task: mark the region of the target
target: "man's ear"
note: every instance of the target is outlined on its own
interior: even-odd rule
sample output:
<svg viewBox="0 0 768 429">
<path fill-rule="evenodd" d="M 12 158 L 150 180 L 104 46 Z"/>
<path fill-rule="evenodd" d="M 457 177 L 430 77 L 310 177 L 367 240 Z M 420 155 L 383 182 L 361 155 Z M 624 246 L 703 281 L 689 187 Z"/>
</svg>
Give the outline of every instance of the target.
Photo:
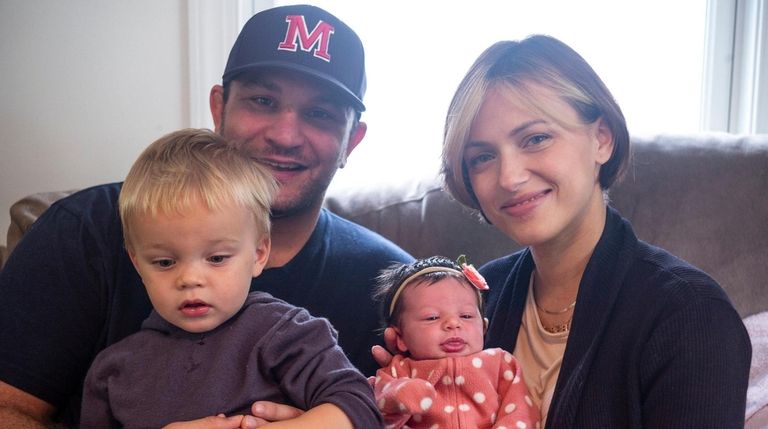
<svg viewBox="0 0 768 429">
<path fill-rule="evenodd" d="M 221 134 L 221 128 L 223 124 L 224 107 L 223 88 L 221 85 L 214 85 L 210 91 L 209 100 L 209 104 L 214 124 L 214 131 L 219 134 Z"/>
<path fill-rule="evenodd" d="M 364 122 L 358 122 L 356 127 L 350 132 L 350 136 L 347 145 L 345 153 L 343 157 L 340 161 L 339 168 L 342 168 L 346 165 L 347 159 L 352 152 L 359 144 L 363 139 L 367 131 L 367 124 Z"/>
<path fill-rule="evenodd" d="M 399 328 L 395 326 L 392 326 L 393 330 L 395 331 L 396 337 L 395 336 L 397 350 L 401 353 L 405 353 L 409 350 L 403 339 L 402 336 L 401 332 Z"/>
<path fill-rule="evenodd" d="M 271 248 L 271 240 L 269 236 L 265 237 L 262 237 L 258 242 L 255 250 L 253 271 L 252 275 L 255 277 L 259 276 L 262 272 L 268 261 Z"/>
</svg>

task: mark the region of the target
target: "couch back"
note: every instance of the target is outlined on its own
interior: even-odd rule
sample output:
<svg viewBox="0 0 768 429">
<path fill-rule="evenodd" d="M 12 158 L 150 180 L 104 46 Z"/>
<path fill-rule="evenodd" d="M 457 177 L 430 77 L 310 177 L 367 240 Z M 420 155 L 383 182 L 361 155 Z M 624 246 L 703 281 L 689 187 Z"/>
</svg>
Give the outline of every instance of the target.
<svg viewBox="0 0 768 429">
<path fill-rule="evenodd" d="M 611 204 L 631 221 L 639 238 L 663 248 L 703 269 L 721 284 L 743 317 L 768 309 L 768 157 L 768 136 L 741 136 L 713 133 L 684 136 L 662 135 L 633 139 L 633 163 L 625 179 L 610 191 Z M 330 192 L 325 202 L 328 208 L 389 238 L 417 257 L 438 254 L 453 258 L 464 253 L 475 266 L 517 250 L 519 246 L 479 219 L 477 215 L 460 205 L 443 192 L 437 176 L 378 186 L 340 189 Z"/>
<path fill-rule="evenodd" d="M 742 136 L 716 133 L 685 136 L 662 135 L 633 139 L 633 162 L 626 179 L 610 191 L 611 204 L 631 221 L 639 238 L 664 248 L 706 271 L 721 284 L 743 317 L 768 309 L 768 135 Z M 326 197 L 326 207 L 389 238 L 417 257 L 442 255 L 453 258 L 465 253 L 475 266 L 519 249 L 518 245 L 478 218 L 477 214 L 463 207 L 442 191 L 438 176 L 432 175 L 424 178 L 413 178 L 380 185 L 334 188 Z M 7 254 L 48 204 L 72 191 L 34 194 L 12 205 Z M 4 253 L 0 251 L 0 267 Z"/>
</svg>

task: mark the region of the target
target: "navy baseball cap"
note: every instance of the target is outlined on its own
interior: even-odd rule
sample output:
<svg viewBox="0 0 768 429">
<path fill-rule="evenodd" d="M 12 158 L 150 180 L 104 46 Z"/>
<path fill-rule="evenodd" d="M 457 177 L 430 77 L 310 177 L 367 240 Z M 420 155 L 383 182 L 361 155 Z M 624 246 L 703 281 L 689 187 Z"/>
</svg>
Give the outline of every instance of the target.
<svg viewBox="0 0 768 429">
<path fill-rule="evenodd" d="M 366 81 L 364 59 L 364 51 L 361 40 L 352 29 L 332 14 L 318 7 L 307 5 L 291 5 L 273 8 L 257 13 L 247 21 L 237 38 L 230 53 L 223 76 L 223 83 L 226 84 L 244 72 L 265 68 L 287 69 L 306 74 L 327 83 L 340 90 L 358 112 L 366 110 L 362 101 L 366 88 Z"/>
</svg>

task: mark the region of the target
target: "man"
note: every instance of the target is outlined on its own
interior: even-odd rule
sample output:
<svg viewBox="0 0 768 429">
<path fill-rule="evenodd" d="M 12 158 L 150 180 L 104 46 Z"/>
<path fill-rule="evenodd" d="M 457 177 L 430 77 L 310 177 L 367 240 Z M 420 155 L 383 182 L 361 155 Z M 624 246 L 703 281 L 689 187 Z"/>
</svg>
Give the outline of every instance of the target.
<svg viewBox="0 0 768 429">
<path fill-rule="evenodd" d="M 252 284 L 252 290 L 264 290 L 293 304 L 307 308 L 313 315 L 327 317 L 339 332 L 339 342 L 354 364 L 369 376 L 377 367 L 369 352 L 376 341 L 377 313 L 369 292 L 378 271 L 394 262 L 409 262 L 412 257 L 384 238 L 321 209 L 325 191 L 334 175 L 365 135 L 366 125 L 359 121 L 365 87 L 364 54 L 360 40 L 348 26 L 326 11 L 312 6 L 285 6 L 255 14 L 244 27 L 234 45 L 223 75 L 223 85 L 212 88 L 210 102 L 216 130 L 272 171 L 281 186 L 272 208 L 273 220 L 272 251 L 266 269 Z M 100 350 L 138 330 L 151 308 L 144 288 L 124 249 L 116 206 L 121 184 L 108 184 L 87 189 L 61 200 L 48 209 L 14 251 L 0 275 L 0 291 L 5 309 L 0 314 L 0 422 L 10 427 L 43 427 L 55 420 L 72 425 L 77 423 L 81 385 L 90 362 Z"/>
</svg>

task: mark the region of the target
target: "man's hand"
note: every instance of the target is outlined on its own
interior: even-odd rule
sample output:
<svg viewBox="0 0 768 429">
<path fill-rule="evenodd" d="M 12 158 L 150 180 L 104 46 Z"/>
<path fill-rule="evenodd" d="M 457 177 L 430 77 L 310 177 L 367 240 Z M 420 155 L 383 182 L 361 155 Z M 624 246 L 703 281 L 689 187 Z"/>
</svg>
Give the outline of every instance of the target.
<svg viewBox="0 0 768 429">
<path fill-rule="evenodd" d="M 396 333 L 394 329 L 390 327 L 387 327 L 384 332 L 383 336 L 386 348 L 377 345 L 373 346 L 371 351 L 374 359 L 381 367 L 386 367 L 392 361 L 393 354 L 397 352 L 396 341 Z"/>
<path fill-rule="evenodd" d="M 254 428 L 258 426 L 242 426 L 245 422 L 245 417 L 241 415 L 226 417 L 223 413 L 216 416 L 211 416 L 200 419 L 189 421 L 172 423 L 164 427 L 163 429 L 235 429 Z"/>
<path fill-rule="evenodd" d="M 297 417 L 303 414 L 302 410 L 287 405 L 266 401 L 257 401 L 252 406 L 252 410 L 253 416 L 246 415 L 246 416 L 239 415 L 227 417 L 223 414 L 208 417 L 201 419 L 190 421 L 173 423 L 166 426 L 162 429 L 255 429 L 263 426 L 271 422 L 275 422 L 287 420 Z"/>
<path fill-rule="evenodd" d="M 246 416 L 247 421 L 243 427 L 248 429 L 260 427 L 270 422 L 282 421 L 291 419 L 299 416 L 303 414 L 302 410 L 287 405 L 266 401 L 258 401 L 253 404 L 251 409 L 253 416 Z"/>
</svg>

